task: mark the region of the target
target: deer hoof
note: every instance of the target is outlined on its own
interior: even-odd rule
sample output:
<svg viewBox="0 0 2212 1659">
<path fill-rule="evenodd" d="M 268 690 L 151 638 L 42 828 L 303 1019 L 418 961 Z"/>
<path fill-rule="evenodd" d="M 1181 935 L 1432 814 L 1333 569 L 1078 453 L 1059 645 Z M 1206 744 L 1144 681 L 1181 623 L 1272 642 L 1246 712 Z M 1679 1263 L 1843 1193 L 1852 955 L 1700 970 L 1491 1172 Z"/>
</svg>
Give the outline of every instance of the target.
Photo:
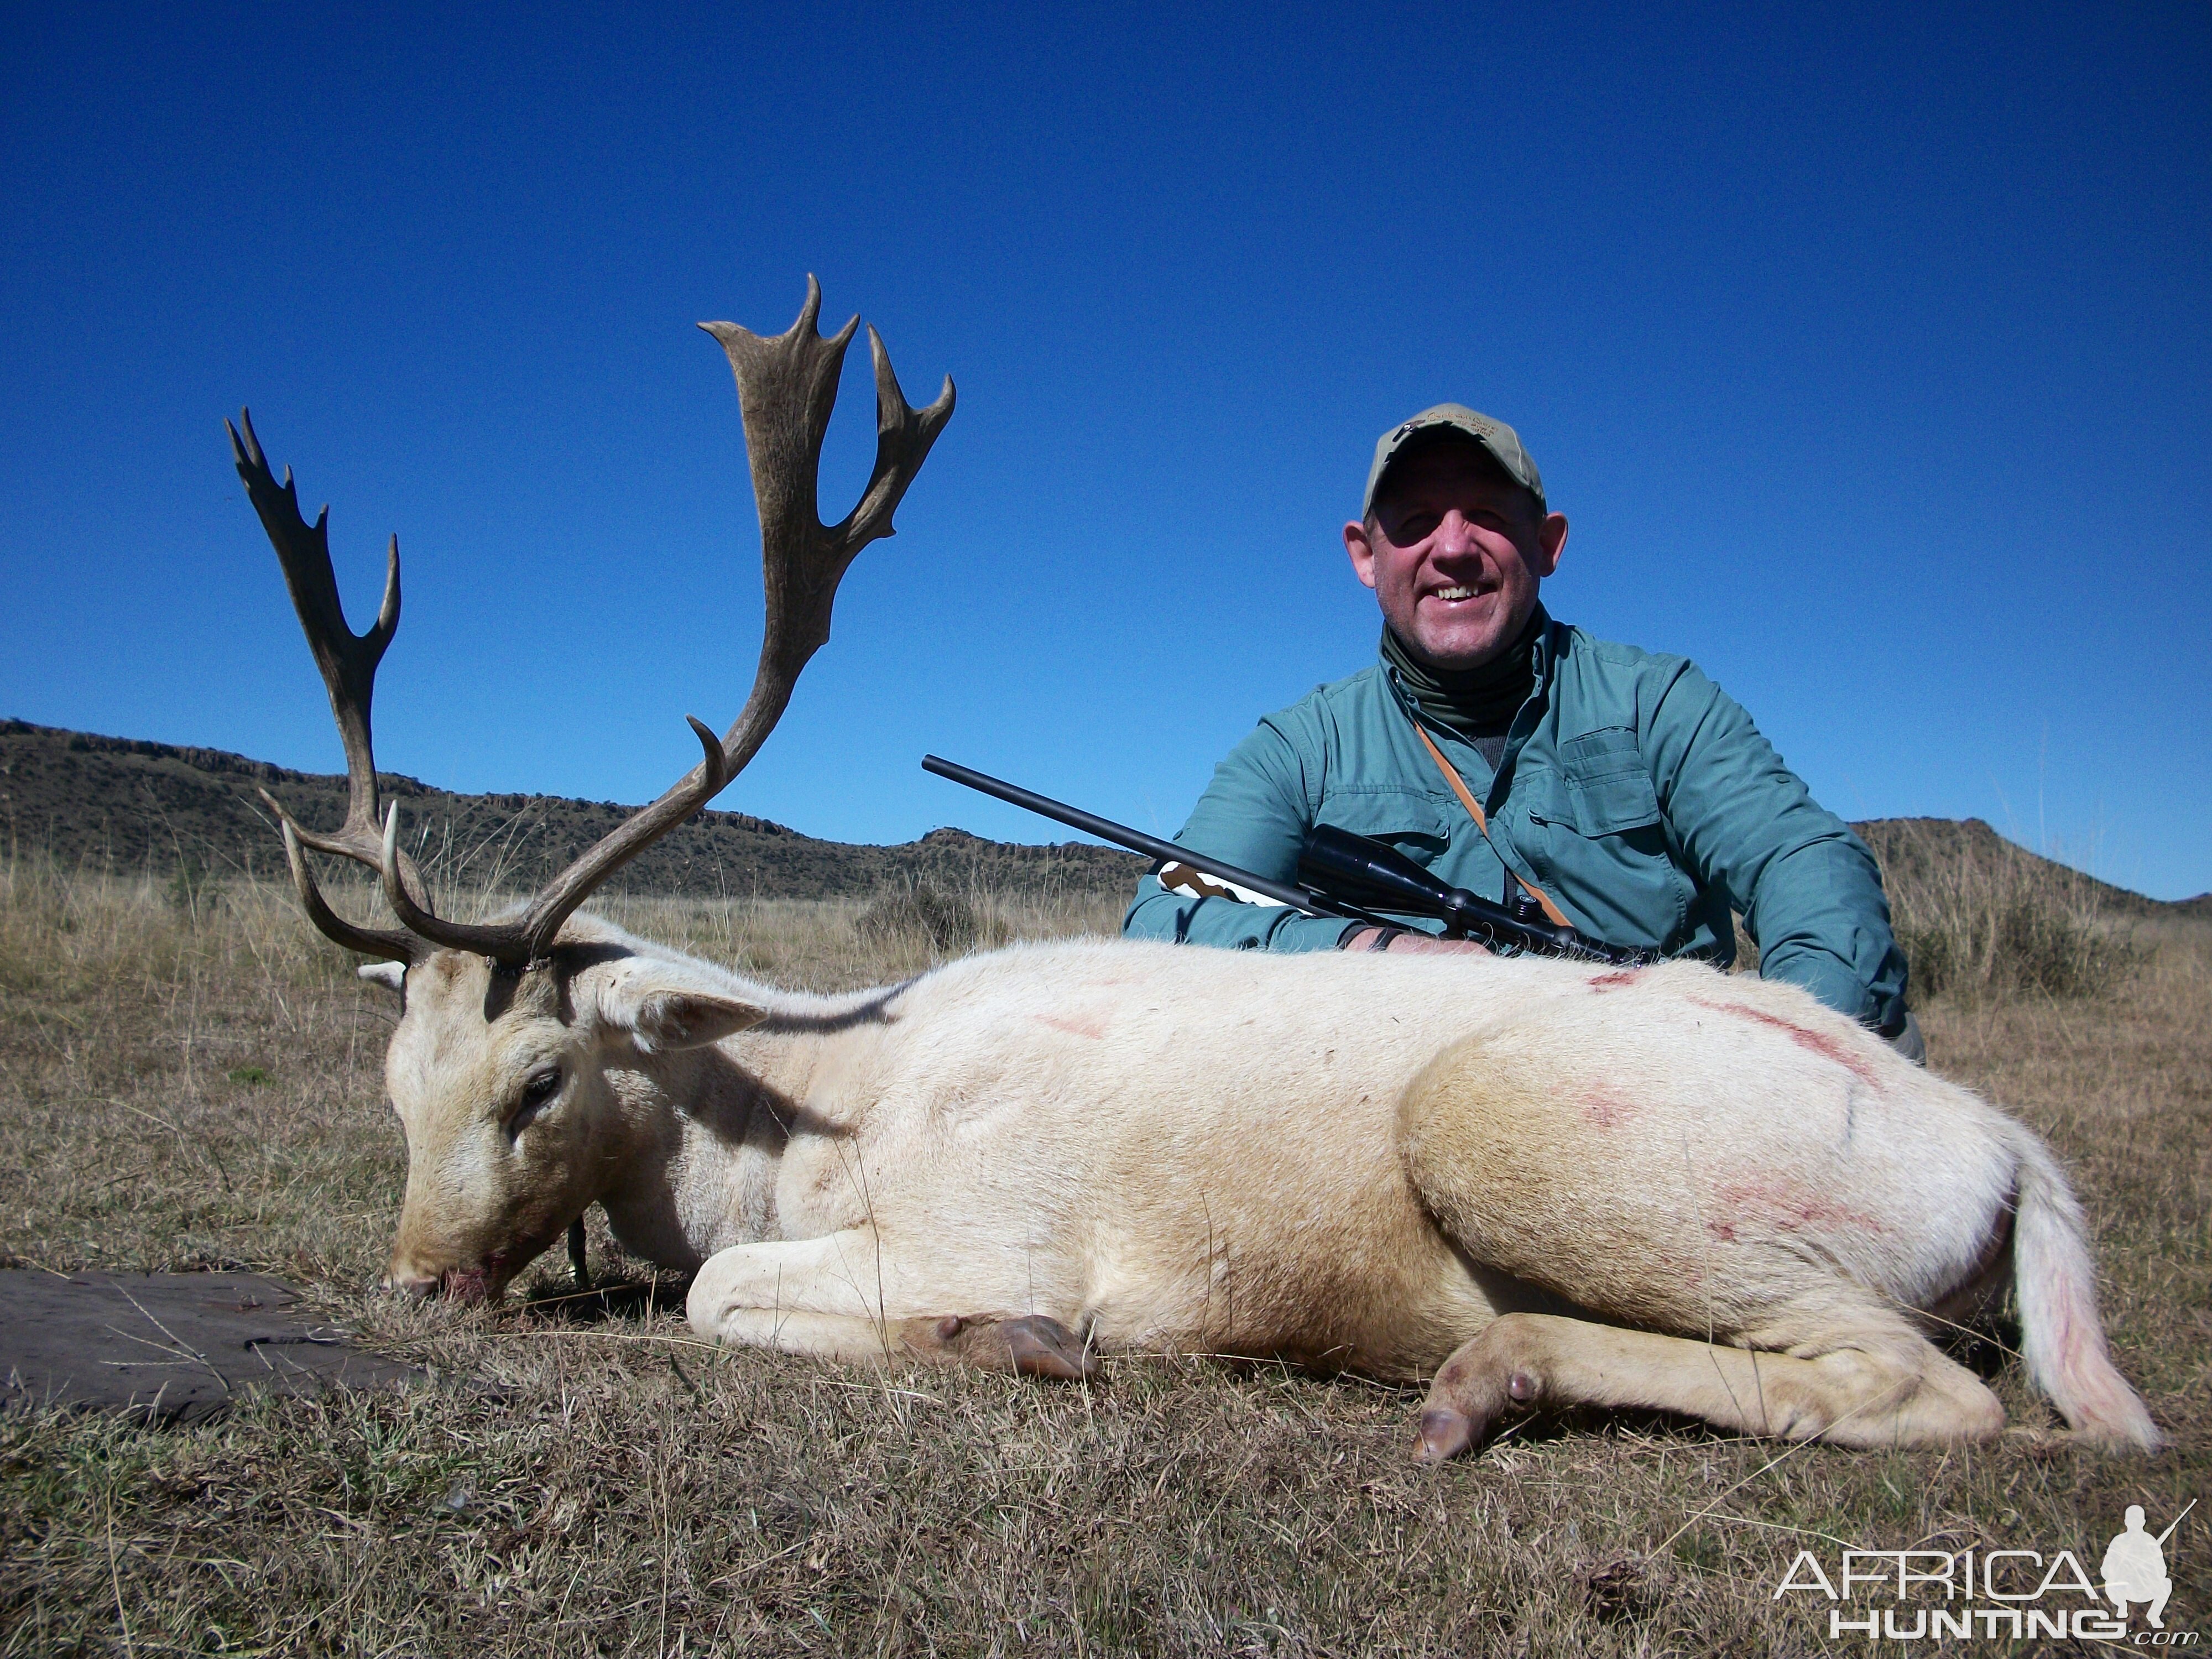
<svg viewBox="0 0 2212 1659">
<path fill-rule="evenodd" d="M 1421 1413 L 1415 1453 L 1416 1461 L 1429 1467 L 1439 1464 L 1469 1447 L 1475 1437 L 1475 1425 L 1465 1414 L 1448 1407 L 1431 1407 Z"/>
<path fill-rule="evenodd" d="M 1097 1361 L 1078 1338 L 1059 1322 L 1039 1315 L 1006 1320 L 998 1328 L 1016 1372 L 1066 1381 L 1085 1381 L 1097 1373 Z"/>
</svg>

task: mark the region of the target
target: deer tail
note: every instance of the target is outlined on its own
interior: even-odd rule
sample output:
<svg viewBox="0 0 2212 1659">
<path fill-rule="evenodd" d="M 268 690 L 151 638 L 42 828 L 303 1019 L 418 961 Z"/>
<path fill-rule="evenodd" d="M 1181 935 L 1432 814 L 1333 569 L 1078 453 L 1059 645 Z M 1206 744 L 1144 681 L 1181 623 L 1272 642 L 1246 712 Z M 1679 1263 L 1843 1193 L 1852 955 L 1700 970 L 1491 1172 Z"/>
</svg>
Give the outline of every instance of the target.
<svg viewBox="0 0 2212 1659">
<path fill-rule="evenodd" d="M 2039 1139 L 2022 1129 L 2015 1139 L 2018 1188 L 2014 1237 L 2015 1287 L 2026 1363 L 2033 1380 L 2051 1398 L 2077 1434 L 2116 1449 L 2156 1449 L 2163 1442 L 2142 1400 L 2113 1365 L 2097 1308 L 2094 1268 L 2087 1242 L 2083 1214 L 2064 1175 Z"/>
</svg>

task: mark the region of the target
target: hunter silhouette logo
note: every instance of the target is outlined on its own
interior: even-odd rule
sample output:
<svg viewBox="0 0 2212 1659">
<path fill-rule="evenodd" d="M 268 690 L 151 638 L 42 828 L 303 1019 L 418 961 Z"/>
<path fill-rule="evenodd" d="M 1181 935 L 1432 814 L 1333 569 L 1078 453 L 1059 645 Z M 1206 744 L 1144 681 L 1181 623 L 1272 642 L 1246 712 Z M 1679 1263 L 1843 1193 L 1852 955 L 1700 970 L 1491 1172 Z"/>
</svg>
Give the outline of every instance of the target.
<svg viewBox="0 0 2212 1659">
<path fill-rule="evenodd" d="M 2172 1588 L 2166 1572 L 2163 1547 L 2196 1503 L 2193 1498 L 2165 1531 L 2154 1539 L 2145 1533 L 2145 1511 L 2141 1505 L 2130 1505 L 2124 1515 L 2125 1529 L 2112 1539 L 2103 1558 L 2102 1571 L 2107 1599 L 2112 1602 L 2120 1619 L 2128 1619 L 2130 1602 L 2145 1602 L 2149 1623 L 2154 1629 L 2164 1630 L 2163 1613 Z"/>
<path fill-rule="evenodd" d="M 1772 1594 L 1778 1601 L 1793 1593 L 1809 1593 L 1828 1601 L 1830 1640 L 1854 1635 L 1902 1642 L 1968 1638 L 2025 1640 L 2074 1638 L 2155 1648 L 2196 1646 L 2197 1632 L 2166 1630 L 2163 1616 L 2172 1590 L 2165 1548 L 2197 1503 L 2192 1498 L 2162 1533 L 2149 1534 L 2142 1505 L 2127 1507 L 2123 1530 L 2112 1537 L 2101 1559 L 2102 1591 L 2073 1550 L 2061 1549 L 2054 1556 L 2027 1549 L 1844 1550 L 1833 1576 L 1810 1549 L 1800 1551 Z M 2142 1607 L 2149 1628 L 2130 1632 L 2135 1607 Z"/>
</svg>

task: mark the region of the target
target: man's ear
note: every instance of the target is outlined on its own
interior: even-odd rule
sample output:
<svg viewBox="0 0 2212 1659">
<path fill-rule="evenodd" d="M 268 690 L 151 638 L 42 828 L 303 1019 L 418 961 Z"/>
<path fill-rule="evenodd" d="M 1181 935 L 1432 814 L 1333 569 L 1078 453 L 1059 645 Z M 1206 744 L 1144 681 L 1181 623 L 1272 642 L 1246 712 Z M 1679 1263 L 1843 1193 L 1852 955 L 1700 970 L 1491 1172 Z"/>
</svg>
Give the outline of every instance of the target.
<svg viewBox="0 0 2212 1659">
<path fill-rule="evenodd" d="M 633 957 L 617 969 L 599 998 L 601 1014 L 611 1024 L 629 1032 L 642 1052 L 670 1052 L 708 1045 L 761 1022 L 769 1012 L 760 1001 L 679 964 Z"/>
<path fill-rule="evenodd" d="M 1344 526 L 1343 535 L 1346 548 L 1356 575 L 1362 584 L 1371 590 L 1375 587 L 1374 554 L 1369 530 L 1363 521 L 1350 521 Z"/>
<path fill-rule="evenodd" d="M 404 997 L 405 963 L 395 962 L 379 962 L 362 964 L 356 969 L 358 977 L 364 981 L 380 985 Z"/>
<path fill-rule="evenodd" d="M 1563 554 L 1568 534 L 1568 520 L 1564 514 L 1550 513 L 1542 519 L 1539 530 L 1539 546 L 1541 562 L 1534 570 L 1540 579 L 1547 578 L 1555 573 Z"/>
</svg>

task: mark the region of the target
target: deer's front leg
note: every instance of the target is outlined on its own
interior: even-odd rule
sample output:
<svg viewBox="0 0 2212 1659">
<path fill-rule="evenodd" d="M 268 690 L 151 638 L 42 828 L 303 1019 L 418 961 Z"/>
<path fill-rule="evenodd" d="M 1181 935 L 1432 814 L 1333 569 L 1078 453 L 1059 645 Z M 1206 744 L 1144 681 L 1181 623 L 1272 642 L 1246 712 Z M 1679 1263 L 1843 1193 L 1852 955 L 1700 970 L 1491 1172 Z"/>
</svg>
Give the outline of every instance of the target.
<svg viewBox="0 0 2212 1659">
<path fill-rule="evenodd" d="M 902 1358 L 937 1364 L 961 1364 L 1069 1380 L 1090 1376 L 1097 1367 L 1083 1343 L 1058 1322 L 1041 1315 L 946 1314 L 945 1308 L 965 1301 L 953 1286 L 923 1282 L 902 1269 L 894 1252 L 885 1251 L 873 1229 L 863 1226 L 817 1239 L 732 1247 L 709 1258 L 696 1277 L 687 1299 L 687 1318 L 699 1334 L 720 1341 L 848 1361 Z"/>
</svg>

